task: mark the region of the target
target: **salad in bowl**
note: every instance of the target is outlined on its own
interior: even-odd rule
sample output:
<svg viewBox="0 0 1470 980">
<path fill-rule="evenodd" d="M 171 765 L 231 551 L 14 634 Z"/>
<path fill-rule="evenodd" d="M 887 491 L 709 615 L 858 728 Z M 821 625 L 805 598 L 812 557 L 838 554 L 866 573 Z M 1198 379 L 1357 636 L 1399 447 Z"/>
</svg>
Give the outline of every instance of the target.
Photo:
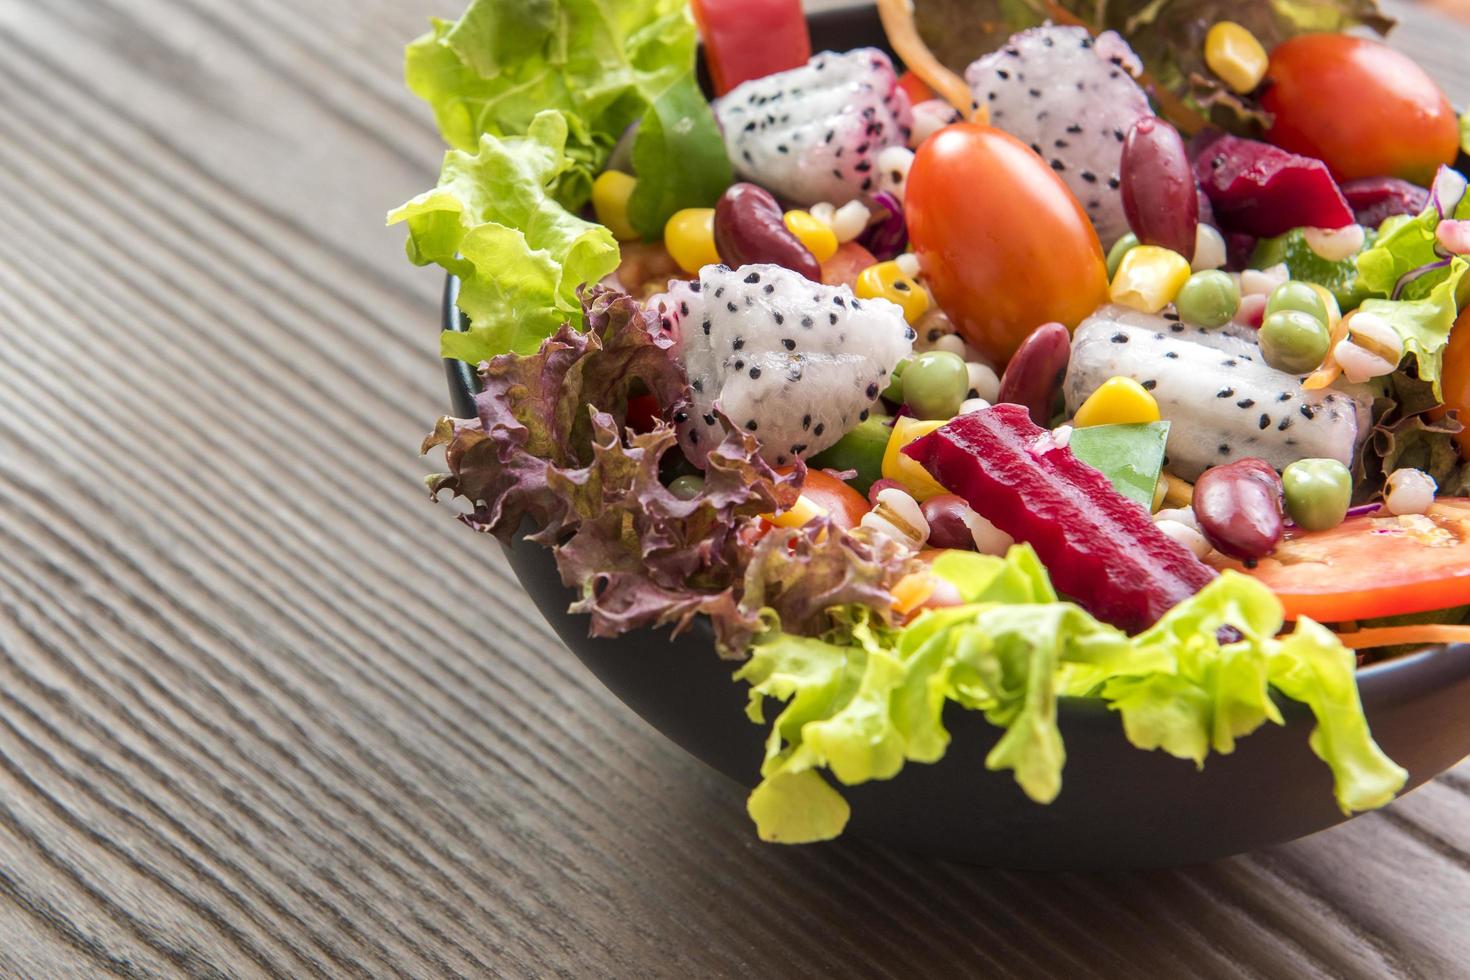
<svg viewBox="0 0 1470 980">
<path fill-rule="evenodd" d="M 407 227 L 409 258 L 449 273 L 453 308 L 441 351 L 463 383 L 461 417 L 444 417 L 423 447 L 444 453 L 431 493 L 463 500 L 462 522 L 501 540 L 539 603 L 621 660 L 661 665 L 660 698 L 709 716 L 683 665 L 714 666 L 759 749 L 748 756 L 749 812 L 761 840 L 801 844 L 840 836 L 874 784 L 902 787 L 964 755 L 975 780 L 1011 779 L 1037 828 L 1062 807 L 1064 774 L 1096 786 L 1103 763 L 1080 736 L 1193 771 L 1229 768 L 1253 739 L 1275 752 L 1284 734 L 1326 774 L 1319 791 L 1341 815 L 1376 809 L 1422 779 L 1376 742 L 1359 679 L 1470 639 L 1470 444 L 1460 420 L 1470 383 L 1470 199 L 1459 159 L 1468 128 L 1423 69 L 1367 32 L 1390 24 L 1362 0 L 1116 9 L 1078 3 L 879 2 L 883 29 L 853 45 L 817 44 L 795 0 L 473 1 L 458 21 L 439 21 L 407 50 L 407 78 L 451 144 L 438 185 L 388 215 Z M 655 649 L 659 629 L 678 638 L 678 661 Z M 1327 823 L 1248 837 L 1268 843 Z M 1470 750 L 1440 744 L 1441 769 Z"/>
</svg>

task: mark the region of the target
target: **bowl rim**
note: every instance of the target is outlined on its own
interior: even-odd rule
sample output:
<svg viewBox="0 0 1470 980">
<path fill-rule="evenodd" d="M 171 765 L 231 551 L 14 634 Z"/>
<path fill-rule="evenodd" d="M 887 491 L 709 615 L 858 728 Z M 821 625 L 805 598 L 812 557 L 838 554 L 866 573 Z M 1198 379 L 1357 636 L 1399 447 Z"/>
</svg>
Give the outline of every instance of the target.
<svg viewBox="0 0 1470 980">
<path fill-rule="evenodd" d="M 1410 693 L 1405 687 L 1411 676 L 1418 681 L 1421 673 L 1432 672 L 1436 666 L 1444 666 L 1459 656 L 1470 656 L 1470 643 L 1432 646 L 1357 668 L 1355 675 L 1361 693 L 1373 689 L 1376 694 L 1392 696 L 1395 692 Z M 466 362 L 444 357 L 443 365 L 448 383 L 451 406 L 456 417 L 472 419 L 475 415 L 475 397 L 479 390 L 477 367 Z M 462 332 L 468 330 L 468 318 L 456 307 L 460 285 L 458 277 L 449 274 L 442 293 L 440 325 L 443 331 Z M 876 18 L 875 5 L 859 1 L 808 14 L 808 24 L 836 23 L 855 15 Z M 1066 698 L 1076 708 L 1103 704 L 1098 698 Z M 1470 164 L 1470 155 L 1461 153 L 1456 165 Z M 878 42 L 885 50 L 888 46 L 881 37 Z M 705 71 L 701 58 L 700 71 Z"/>
</svg>

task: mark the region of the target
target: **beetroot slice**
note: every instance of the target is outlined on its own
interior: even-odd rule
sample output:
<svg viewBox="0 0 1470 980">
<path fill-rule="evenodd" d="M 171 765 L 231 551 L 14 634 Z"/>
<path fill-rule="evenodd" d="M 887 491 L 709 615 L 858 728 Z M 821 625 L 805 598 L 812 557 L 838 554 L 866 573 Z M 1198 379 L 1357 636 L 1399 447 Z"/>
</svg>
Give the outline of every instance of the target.
<svg viewBox="0 0 1470 980">
<path fill-rule="evenodd" d="M 1354 212 L 1357 223 L 1374 229 L 1389 217 L 1400 215 L 1418 215 L 1428 206 L 1429 198 L 1428 190 L 1398 178 L 1386 176 L 1355 179 L 1342 184 L 1340 189 Z"/>
<path fill-rule="evenodd" d="M 1033 423 L 1024 407 L 1002 404 L 959 418 L 903 449 L 943 485 L 966 500 L 973 509 L 1017 540 L 1030 544 L 1048 569 L 1057 588 L 1100 619 L 1133 633 L 1148 628 L 1174 605 L 1198 592 L 1217 574 L 1156 527 L 1147 511 L 1118 493 L 1100 471 L 1079 461 L 1068 448 L 1057 446 L 1051 434 Z"/>
<path fill-rule="evenodd" d="M 1218 223 L 1223 230 L 1244 232 L 1260 237 L 1273 237 L 1299 227 L 1340 228 L 1354 223 L 1354 213 L 1323 161 L 1287 152 L 1270 144 L 1212 132 L 1197 138 L 1193 147 L 1195 176 L 1211 202 Z"/>
</svg>

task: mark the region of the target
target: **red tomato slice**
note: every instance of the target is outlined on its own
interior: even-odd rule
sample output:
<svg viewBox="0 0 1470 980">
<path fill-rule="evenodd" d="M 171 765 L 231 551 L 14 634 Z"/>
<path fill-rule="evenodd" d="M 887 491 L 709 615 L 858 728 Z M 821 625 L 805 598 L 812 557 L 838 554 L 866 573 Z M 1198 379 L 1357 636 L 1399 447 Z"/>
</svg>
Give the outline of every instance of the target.
<svg viewBox="0 0 1470 980">
<path fill-rule="evenodd" d="M 877 259 L 865 248 L 855 242 L 848 242 L 841 245 L 836 253 L 822 264 L 822 282 L 827 285 L 846 285 L 854 289 L 858 278 L 863 271 L 877 263 Z"/>
<path fill-rule="evenodd" d="M 691 5 L 704 43 L 706 59 L 717 95 L 723 95 L 743 82 L 802 66 L 812 55 L 809 31 L 800 0 L 692 0 Z"/>
<path fill-rule="evenodd" d="M 851 530 L 859 525 L 863 516 L 872 509 L 866 497 L 847 484 L 819 470 L 809 469 L 801 491 L 811 502 L 824 509 L 835 525 Z"/>
<path fill-rule="evenodd" d="M 1441 498 L 1425 516 L 1394 517 L 1385 512 L 1351 519 L 1334 529 L 1320 532 L 1291 532 L 1275 553 L 1251 569 L 1215 553 L 1206 560 L 1218 569 L 1232 568 L 1250 575 L 1272 588 L 1284 603 L 1288 619 L 1307 617 L 1323 622 L 1339 622 L 1445 609 L 1470 603 L 1470 498 Z"/>
<path fill-rule="evenodd" d="M 899 78 L 898 85 L 908 94 L 911 103 L 915 105 L 936 98 L 936 93 L 926 82 L 912 71 L 905 71 Z"/>
</svg>

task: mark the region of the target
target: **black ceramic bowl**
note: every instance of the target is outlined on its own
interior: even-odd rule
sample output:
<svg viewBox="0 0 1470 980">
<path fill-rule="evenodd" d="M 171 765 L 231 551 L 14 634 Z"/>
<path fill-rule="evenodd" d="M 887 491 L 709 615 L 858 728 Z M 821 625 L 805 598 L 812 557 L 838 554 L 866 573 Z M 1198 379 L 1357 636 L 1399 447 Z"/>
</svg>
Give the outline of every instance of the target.
<svg viewBox="0 0 1470 980">
<path fill-rule="evenodd" d="M 983 761 L 1000 734 L 977 713 L 950 707 L 943 720 L 954 738 L 946 756 L 935 765 L 910 764 L 894 780 L 841 789 L 853 808 L 848 833 L 911 850 L 997 867 L 1077 870 L 1160 867 L 1203 862 L 1303 837 L 1346 820 L 1335 804 L 1329 771 L 1307 748 L 1313 719 L 1304 706 L 1281 700 L 1285 727 L 1267 726 L 1240 741 L 1233 755 L 1211 757 L 1203 771 L 1160 752 L 1142 752 L 1126 742 L 1118 716 L 1095 700 L 1063 699 L 1058 716 L 1068 755 L 1061 794 L 1053 804 L 1041 807 L 1023 796 L 1009 773 L 987 772 Z M 520 540 L 506 554 L 521 584 L 569 649 L 622 701 L 684 750 L 745 786 L 757 781 L 766 729 L 746 720 L 746 686 L 730 680 L 735 666 L 716 657 L 710 630 L 700 627 L 670 642 L 666 634 L 644 631 L 614 640 L 589 639 L 586 619 L 566 613 L 575 596 L 562 585 L 548 551 Z M 1361 694 L 1374 734 L 1387 753 L 1410 772 L 1410 790 L 1470 756 L 1470 646 L 1440 647 L 1366 668 L 1359 675 Z M 871 7 L 814 15 L 811 22 L 816 48 L 844 49 L 881 42 L 883 32 Z M 462 362 L 446 362 L 453 408 L 462 418 L 474 415 L 475 372 Z M 452 279 L 445 293 L 445 328 L 463 329 Z"/>
</svg>

